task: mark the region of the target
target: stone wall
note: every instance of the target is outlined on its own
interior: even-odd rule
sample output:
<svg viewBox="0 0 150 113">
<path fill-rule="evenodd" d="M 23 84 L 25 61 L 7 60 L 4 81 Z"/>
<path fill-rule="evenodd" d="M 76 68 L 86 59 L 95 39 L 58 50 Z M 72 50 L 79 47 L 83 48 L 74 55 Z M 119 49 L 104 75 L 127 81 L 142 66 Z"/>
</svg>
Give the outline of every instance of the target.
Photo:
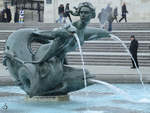
<svg viewBox="0 0 150 113">
<path fill-rule="evenodd" d="M 77 5 L 81 2 L 87 1 L 90 2 L 94 5 L 96 9 L 96 13 L 98 14 L 99 13 L 101 9 L 106 7 L 109 2 L 113 8 L 116 6 L 118 7 L 119 14 L 118 18 L 121 18 L 121 6 L 123 2 L 126 2 L 127 7 L 128 11 L 129 12 L 127 16 L 128 18 L 128 22 L 146 22 L 150 21 L 150 7 L 149 9 L 150 4 L 150 0 L 52 0 L 52 4 L 46 4 L 46 1 L 45 4 L 44 21 L 46 23 L 50 23 L 55 22 L 55 21 L 58 17 L 58 7 L 61 3 L 65 5 L 66 3 L 70 3 L 70 9 L 71 9 L 75 6 L 79 6 Z M 91 21 L 93 23 L 98 21 L 97 17 Z M 77 21 L 77 17 L 72 17 L 74 22 L 76 19 Z"/>
<path fill-rule="evenodd" d="M 0 0 L 0 12 L 2 10 L 4 5 L 3 4 L 3 0 Z"/>
</svg>

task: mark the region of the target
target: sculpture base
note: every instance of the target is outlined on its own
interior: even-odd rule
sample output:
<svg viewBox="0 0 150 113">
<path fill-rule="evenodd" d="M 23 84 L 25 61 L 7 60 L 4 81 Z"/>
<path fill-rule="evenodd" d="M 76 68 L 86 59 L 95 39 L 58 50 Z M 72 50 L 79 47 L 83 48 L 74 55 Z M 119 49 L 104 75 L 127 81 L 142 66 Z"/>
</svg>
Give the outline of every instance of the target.
<svg viewBox="0 0 150 113">
<path fill-rule="evenodd" d="M 28 96 L 25 97 L 25 101 L 37 101 L 44 102 L 57 101 L 69 101 L 69 95 L 61 95 L 59 96 L 35 96 L 31 98 Z"/>
</svg>

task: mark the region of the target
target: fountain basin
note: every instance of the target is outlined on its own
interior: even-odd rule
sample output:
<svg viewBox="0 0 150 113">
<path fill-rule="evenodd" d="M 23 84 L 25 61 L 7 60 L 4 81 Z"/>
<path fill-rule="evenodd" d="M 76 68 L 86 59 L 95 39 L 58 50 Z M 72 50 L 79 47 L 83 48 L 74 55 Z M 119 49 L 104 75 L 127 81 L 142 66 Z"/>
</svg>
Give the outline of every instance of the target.
<svg viewBox="0 0 150 113">
<path fill-rule="evenodd" d="M 126 96 L 122 95 L 121 95 L 110 89 L 109 89 L 103 85 L 96 84 L 94 85 L 93 85 L 78 91 L 70 93 L 69 96 L 69 101 L 36 101 L 25 101 L 26 95 L 19 87 L 13 86 L 1 86 L 0 89 L 0 93 L 5 92 L 10 93 L 8 94 L 17 93 L 17 95 L 9 95 L 4 96 L 4 95 L 0 96 L 0 108 L 5 104 L 3 103 L 7 103 L 8 107 L 8 113 L 37 113 L 51 113 L 49 112 L 56 113 L 111 113 L 149 113 L 150 99 L 150 84 L 145 84 L 146 89 L 145 93 L 141 85 L 142 84 L 112 84 L 115 86 L 127 92 L 134 101 L 130 101 Z M 124 111 L 126 112 L 121 112 Z"/>
</svg>

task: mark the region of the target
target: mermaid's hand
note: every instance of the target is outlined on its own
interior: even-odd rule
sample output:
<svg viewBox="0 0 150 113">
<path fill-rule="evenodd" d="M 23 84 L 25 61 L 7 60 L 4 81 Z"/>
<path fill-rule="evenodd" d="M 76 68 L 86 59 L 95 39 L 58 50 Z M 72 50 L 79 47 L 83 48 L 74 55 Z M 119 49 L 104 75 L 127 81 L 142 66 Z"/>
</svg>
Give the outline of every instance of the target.
<svg viewBox="0 0 150 113">
<path fill-rule="evenodd" d="M 71 24 L 66 24 L 65 28 L 69 33 L 73 34 L 77 32 L 77 28 L 75 27 L 70 23 Z"/>
</svg>

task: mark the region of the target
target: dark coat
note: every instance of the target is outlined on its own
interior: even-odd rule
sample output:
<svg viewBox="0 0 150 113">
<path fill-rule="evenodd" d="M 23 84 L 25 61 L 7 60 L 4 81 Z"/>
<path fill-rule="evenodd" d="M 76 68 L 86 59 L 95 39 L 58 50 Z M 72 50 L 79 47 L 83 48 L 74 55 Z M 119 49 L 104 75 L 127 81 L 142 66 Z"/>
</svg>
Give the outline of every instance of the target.
<svg viewBox="0 0 150 113">
<path fill-rule="evenodd" d="M 65 11 L 66 15 L 69 15 L 69 11 L 70 11 L 69 5 L 66 5 Z"/>
<path fill-rule="evenodd" d="M 6 10 L 7 18 L 7 22 L 10 22 L 12 18 L 11 10 L 8 8 L 4 9 Z"/>
<path fill-rule="evenodd" d="M 3 10 L 2 13 L 2 22 L 10 22 L 12 18 L 11 11 L 9 8 L 7 8 Z"/>
<path fill-rule="evenodd" d="M 0 22 L 2 22 L 2 11 L 0 11 Z"/>
<path fill-rule="evenodd" d="M 18 11 L 15 12 L 14 21 L 15 23 L 19 22 L 19 15 Z"/>
<path fill-rule="evenodd" d="M 5 9 L 3 9 L 2 14 L 2 22 L 7 22 L 7 15 Z"/>
<path fill-rule="evenodd" d="M 125 17 L 126 15 L 126 13 L 128 13 L 125 3 L 122 7 L 122 16 Z"/>
<path fill-rule="evenodd" d="M 58 8 L 58 13 L 60 14 L 64 13 L 64 6 L 62 5 L 61 4 Z"/>
<path fill-rule="evenodd" d="M 115 8 L 114 11 L 114 16 L 118 16 L 118 8 Z"/>
<path fill-rule="evenodd" d="M 132 42 L 131 40 L 130 48 L 129 49 L 133 57 L 137 57 L 138 44 L 138 42 L 135 38 Z"/>
</svg>

